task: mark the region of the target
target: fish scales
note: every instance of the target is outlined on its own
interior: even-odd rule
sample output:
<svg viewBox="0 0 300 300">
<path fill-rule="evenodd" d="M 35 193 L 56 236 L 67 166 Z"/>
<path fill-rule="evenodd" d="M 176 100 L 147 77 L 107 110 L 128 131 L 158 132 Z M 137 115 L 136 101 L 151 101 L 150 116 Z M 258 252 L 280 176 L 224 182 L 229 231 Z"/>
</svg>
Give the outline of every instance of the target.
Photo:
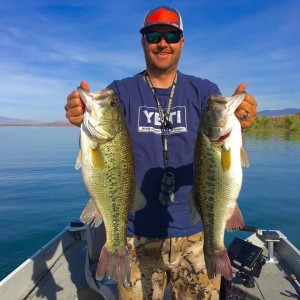
<svg viewBox="0 0 300 300">
<path fill-rule="evenodd" d="M 83 174 L 87 189 L 90 195 L 97 194 L 97 201 L 106 227 L 107 241 L 112 252 L 117 252 L 124 244 L 126 237 L 126 232 L 127 224 L 123 221 L 127 218 L 130 202 L 126 199 L 133 199 L 134 195 L 134 173 L 132 169 L 133 161 L 133 156 L 128 144 L 128 134 L 125 130 L 121 130 L 111 142 L 99 145 L 99 151 L 104 162 L 103 168 L 94 168 L 92 157 L 88 158 L 87 154 L 87 166 L 86 170 Z M 82 139 L 82 151 L 89 152 L 89 142 Z"/>
<path fill-rule="evenodd" d="M 84 120 L 81 127 L 80 144 L 80 151 L 76 164 L 77 169 L 81 167 L 83 180 L 91 199 L 81 214 L 81 219 L 84 223 L 97 226 L 104 222 L 106 234 L 106 242 L 101 251 L 95 278 L 100 280 L 106 275 L 112 277 L 118 282 L 126 284 L 130 283 L 130 264 L 126 242 L 128 217 L 128 213 L 130 209 L 134 211 L 141 209 L 146 205 L 145 199 L 135 184 L 134 161 L 130 139 L 130 135 L 121 110 L 119 100 L 112 90 L 108 89 L 95 93 L 89 93 L 78 87 L 79 94 L 86 106 L 86 110 L 84 114 Z"/>
<path fill-rule="evenodd" d="M 198 134 L 195 148 L 194 167 L 194 183 L 190 202 L 195 222 L 198 219 L 196 214 L 200 214 L 204 228 L 204 253 L 207 270 L 209 278 L 213 278 L 219 273 L 229 280 L 232 276 L 232 270 L 229 258 L 224 243 L 224 229 L 234 230 L 243 226 L 243 219 L 237 205 L 237 200 L 242 184 L 242 164 L 247 165 L 246 158 L 241 156 L 242 140 L 240 124 L 234 114 L 236 108 L 244 98 L 245 93 L 230 97 L 226 97 L 214 95 L 209 99 L 203 119 Z"/>
<path fill-rule="evenodd" d="M 198 141 L 197 145 L 196 158 L 195 172 L 196 176 L 195 181 L 198 182 L 195 191 L 198 196 L 199 194 L 199 206 L 201 213 L 202 220 L 206 225 L 208 231 L 210 231 L 206 241 L 209 242 L 210 246 L 217 249 L 223 246 L 223 241 L 224 225 L 228 217 L 228 216 L 225 212 L 234 207 L 241 187 L 241 177 L 242 175 L 240 162 L 236 159 L 228 172 L 223 172 L 221 165 L 221 147 L 217 147 L 211 144 L 206 137 L 202 136 Z M 234 148 L 232 155 L 235 156 L 240 154 L 238 153 L 234 153 Z M 239 144 L 235 146 L 239 149 Z"/>
</svg>

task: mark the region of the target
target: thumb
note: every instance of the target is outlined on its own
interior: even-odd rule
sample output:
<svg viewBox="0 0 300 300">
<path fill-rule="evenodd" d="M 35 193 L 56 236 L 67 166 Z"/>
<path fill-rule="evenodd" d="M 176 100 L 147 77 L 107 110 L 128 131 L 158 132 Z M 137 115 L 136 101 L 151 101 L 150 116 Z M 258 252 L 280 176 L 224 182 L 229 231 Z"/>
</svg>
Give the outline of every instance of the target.
<svg viewBox="0 0 300 300">
<path fill-rule="evenodd" d="M 90 92 L 90 89 L 88 83 L 85 81 L 81 81 L 80 83 L 80 87 L 84 89 L 88 92 Z"/>
<path fill-rule="evenodd" d="M 247 85 L 244 83 L 243 83 L 239 84 L 239 85 L 236 89 L 234 93 L 234 95 L 242 92 L 246 91 Z"/>
</svg>

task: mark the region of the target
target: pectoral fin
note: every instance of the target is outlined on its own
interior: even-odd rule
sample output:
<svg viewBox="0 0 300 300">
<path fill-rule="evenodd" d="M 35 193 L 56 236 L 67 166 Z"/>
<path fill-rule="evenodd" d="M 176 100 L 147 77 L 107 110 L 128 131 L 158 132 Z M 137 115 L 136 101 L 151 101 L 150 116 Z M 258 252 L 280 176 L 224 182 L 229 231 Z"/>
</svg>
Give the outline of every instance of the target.
<svg viewBox="0 0 300 300">
<path fill-rule="evenodd" d="M 79 150 L 75 166 L 75 169 L 78 170 L 81 168 L 82 164 L 82 154 L 81 150 Z"/>
<path fill-rule="evenodd" d="M 133 202 L 130 210 L 131 212 L 135 212 L 142 209 L 146 206 L 147 202 L 145 197 L 138 186 L 136 184 L 135 194 Z"/>
<path fill-rule="evenodd" d="M 241 162 L 242 166 L 248 168 L 250 165 L 247 154 L 244 148 L 245 147 L 241 147 L 240 152 L 241 158 Z"/>
<path fill-rule="evenodd" d="M 242 133 L 242 145 L 240 150 L 241 162 L 242 166 L 248 168 L 250 165 L 247 154 L 244 147 L 244 136 Z"/>
<path fill-rule="evenodd" d="M 90 143 L 90 147 L 92 162 L 94 167 L 98 169 L 100 169 L 104 168 L 104 158 L 100 147 L 100 143 L 94 140 L 91 140 Z"/>
<path fill-rule="evenodd" d="M 225 172 L 229 170 L 231 165 L 231 151 L 229 148 L 228 150 L 223 147 L 221 149 L 221 162 L 222 170 Z"/>
<path fill-rule="evenodd" d="M 80 217 L 81 221 L 86 224 L 91 224 L 92 227 L 98 227 L 102 222 L 102 218 L 101 214 L 98 210 L 96 206 L 95 207 L 94 202 L 91 198 L 83 210 Z"/>
</svg>

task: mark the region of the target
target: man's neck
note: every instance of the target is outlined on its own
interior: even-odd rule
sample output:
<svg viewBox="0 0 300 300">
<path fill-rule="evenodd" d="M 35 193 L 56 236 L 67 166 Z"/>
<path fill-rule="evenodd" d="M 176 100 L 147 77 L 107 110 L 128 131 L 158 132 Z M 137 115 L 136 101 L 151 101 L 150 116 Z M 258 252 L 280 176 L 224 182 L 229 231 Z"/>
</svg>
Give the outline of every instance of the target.
<svg viewBox="0 0 300 300">
<path fill-rule="evenodd" d="M 152 83 L 155 88 L 168 88 L 172 85 L 177 72 L 177 70 L 175 70 L 171 72 L 154 72 L 148 69 L 147 70 L 147 71 L 150 77 Z"/>
</svg>

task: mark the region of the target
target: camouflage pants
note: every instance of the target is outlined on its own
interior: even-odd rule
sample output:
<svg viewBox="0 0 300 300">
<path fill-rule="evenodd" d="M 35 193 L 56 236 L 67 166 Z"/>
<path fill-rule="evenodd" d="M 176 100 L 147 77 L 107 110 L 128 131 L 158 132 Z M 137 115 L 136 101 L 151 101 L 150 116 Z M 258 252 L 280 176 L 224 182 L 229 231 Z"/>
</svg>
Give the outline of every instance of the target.
<svg viewBox="0 0 300 300">
<path fill-rule="evenodd" d="M 192 300 L 197 299 L 219 299 L 220 279 L 220 275 L 212 280 L 208 279 L 205 266 L 203 252 L 203 232 L 187 237 L 172 238 L 164 239 L 138 237 L 138 238 L 129 237 L 127 238 L 131 262 L 131 283 L 128 288 L 118 284 L 118 291 L 121 300 L 141 300 L 143 299 L 152 300 L 164 299 L 164 291 L 168 283 L 170 283 L 172 299 Z"/>
</svg>

